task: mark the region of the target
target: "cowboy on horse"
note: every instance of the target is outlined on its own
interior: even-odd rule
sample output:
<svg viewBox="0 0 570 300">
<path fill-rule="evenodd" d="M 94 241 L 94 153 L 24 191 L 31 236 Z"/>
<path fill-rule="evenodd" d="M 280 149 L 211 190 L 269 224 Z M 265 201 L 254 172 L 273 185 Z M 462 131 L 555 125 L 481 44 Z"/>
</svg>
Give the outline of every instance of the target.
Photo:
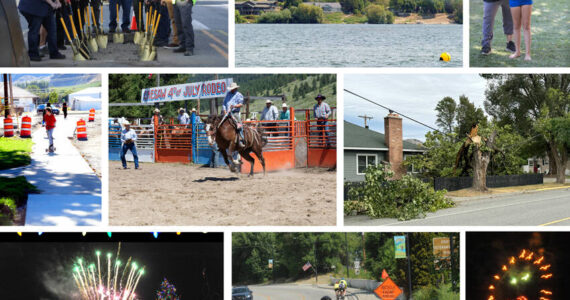
<svg viewBox="0 0 570 300">
<path fill-rule="evenodd" d="M 234 82 L 232 82 L 229 88 L 230 92 L 227 93 L 225 98 L 223 102 L 223 106 L 222 115 L 226 118 L 228 114 L 233 118 L 236 124 L 236 129 L 239 135 L 238 142 L 239 149 L 245 147 L 243 131 L 243 126 L 241 122 L 240 110 L 243 105 L 244 99 L 242 94 L 238 90 L 239 86 Z"/>
</svg>

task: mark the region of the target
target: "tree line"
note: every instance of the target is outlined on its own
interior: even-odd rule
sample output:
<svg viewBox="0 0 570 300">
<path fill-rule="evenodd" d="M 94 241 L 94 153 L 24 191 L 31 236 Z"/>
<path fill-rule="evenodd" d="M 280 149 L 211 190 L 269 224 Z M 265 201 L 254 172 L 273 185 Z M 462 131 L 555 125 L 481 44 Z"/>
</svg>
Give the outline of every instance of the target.
<svg viewBox="0 0 570 300">
<path fill-rule="evenodd" d="M 495 131 L 497 135 L 495 145 L 497 149 L 483 149 L 483 151 L 494 151 L 488 173 L 494 175 L 518 174 L 523 172 L 521 166 L 527 163 L 527 158 L 549 156 L 549 174 L 556 175 L 558 183 L 564 183 L 570 145 L 570 74 L 490 74 L 481 76 L 487 80 L 487 89 L 485 93 L 484 109 L 478 108 L 465 96 L 460 96 L 458 103 L 452 97 L 445 97 L 436 105 L 437 118 L 436 123 L 440 130 L 427 133 L 424 145 L 428 151 L 424 155 L 407 158 L 405 164 L 422 170 L 421 176 L 432 177 L 459 176 L 459 172 L 453 172 L 456 154 L 474 124 L 479 124 L 479 135 L 485 138 Z"/>
<path fill-rule="evenodd" d="M 417 13 L 421 15 L 432 15 L 438 13 L 444 13 L 453 14 L 455 23 L 462 23 L 463 4 L 461 0 L 371 0 L 339 0 L 343 12 L 347 14 L 366 14 L 368 18 L 368 23 L 393 23 L 394 14 Z"/>
<path fill-rule="evenodd" d="M 381 279 L 382 271 L 386 270 L 391 278 L 400 286 L 408 286 L 407 259 L 395 259 L 394 236 L 404 233 L 306 233 L 265 233 L 233 233 L 232 238 L 232 276 L 233 284 L 249 284 L 295 280 L 314 277 L 316 272 L 323 275 L 327 274 L 352 278 L 356 277 L 377 280 Z M 454 281 L 459 282 L 459 236 L 455 233 L 408 233 L 412 284 L 413 288 L 436 286 L 441 283 Z M 449 260 L 441 260 L 436 264 L 433 252 L 433 237 L 450 237 L 454 238 L 454 260 L 453 273 Z M 355 275 L 354 261 L 360 261 L 360 275 Z M 308 262 L 312 265 L 312 269 L 305 271 L 301 268 Z"/>
</svg>

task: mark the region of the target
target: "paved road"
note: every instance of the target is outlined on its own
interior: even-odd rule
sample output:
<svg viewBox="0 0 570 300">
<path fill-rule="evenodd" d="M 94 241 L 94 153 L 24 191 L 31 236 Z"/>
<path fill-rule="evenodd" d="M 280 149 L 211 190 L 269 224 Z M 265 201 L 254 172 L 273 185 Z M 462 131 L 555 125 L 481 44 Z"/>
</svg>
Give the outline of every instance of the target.
<svg viewBox="0 0 570 300">
<path fill-rule="evenodd" d="M 457 202 L 457 207 L 441 210 L 434 213 L 429 213 L 426 218 L 400 222 L 395 219 L 371 219 L 367 216 L 345 217 L 345 225 L 349 226 L 366 225 L 374 225 L 421 226 L 425 225 L 434 226 L 493 226 L 497 225 L 520 226 L 534 226 L 545 225 L 566 226 L 570 225 L 570 187 L 559 189 L 547 189 L 540 191 L 518 194 L 505 195 L 481 199 Z"/>
<path fill-rule="evenodd" d="M 253 292 L 254 299 L 269 300 L 319 300 L 324 296 L 328 296 L 335 300 L 335 294 L 332 286 L 328 286 L 320 285 L 321 286 L 307 285 L 281 284 L 275 285 L 260 285 L 248 286 Z M 346 300 L 365 300 L 380 299 L 372 293 L 364 290 L 349 288 L 348 290 L 349 296 Z"/>
<path fill-rule="evenodd" d="M 195 35 L 195 43 L 194 56 L 188 57 L 174 53 L 170 49 L 158 48 L 157 60 L 152 62 L 138 62 L 138 58 L 132 48 L 136 46 L 132 44 L 122 45 L 112 45 L 97 55 L 97 60 L 76 62 L 71 59 L 73 54 L 70 48 L 62 52 L 68 57 L 64 60 L 51 60 L 47 56 L 40 62 L 32 62 L 31 67 L 62 67 L 69 66 L 92 67 L 205 67 L 228 67 L 228 0 L 198 0 L 193 10 L 193 24 Z M 107 32 L 109 20 L 109 7 L 105 3 L 103 11 L 103 28 Z M 20 15 L 20 21 L 27 46 L 27 38 L 28 26 L 24 17 Z"/>
<path fill-rule="evenodd" d="M 83 158 L 78 150 L 67 137 L 73 136 L 76 123 L 80 116 L 69 115 L 66 121 L 62 116 L 57 116 L 56 128 L 54 132 L 54 144 L 57 150 L 53 154 L 45 151 L 49 144 L 45 128 L 39 128 L 32 133 L 33 146 L 31 155 L 32 161 L 30 165 L 21 168 L 0 171 L 0 176 L 25 176 L 27 180 L 39 189 L 41 193 L 28 195 L 25 225 L 44 226 L 96 226 L 101 224 L 101 181 Z"/>
</svg>

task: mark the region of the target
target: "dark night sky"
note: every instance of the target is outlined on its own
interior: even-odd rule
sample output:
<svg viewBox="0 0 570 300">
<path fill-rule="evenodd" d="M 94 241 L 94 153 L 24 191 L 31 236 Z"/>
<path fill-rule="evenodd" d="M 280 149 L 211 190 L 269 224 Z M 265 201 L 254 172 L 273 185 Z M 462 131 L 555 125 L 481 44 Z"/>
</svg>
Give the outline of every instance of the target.
<svg viewBox="0 0 570 300">
<path fill-rule="evenodd" d="M 553 276 L 549 283 L 553 292 L 553 299 L 563 300 L 570 299 L 570 292 L 568 287 L 570 267 L 570 232 L 542 232 L 538 233 L 526 232 L 467 232 L 466 245 L 466 275 L 467 291 L 466 300 L 487 299 L 491 275 L 499 273 L 502 265 L 506 264 L 508 257 L 513 256 L 517 257 L 522 249 L 537 250 L 543 247 L 546 261 L 552 265 L 551 272 Z M 537 300 L 528 296 L 530 300 Z"/>
<path fill-rule="evenodd" d="M 112 239 L 108 238 L 105 233 L 93 238 L 94 234 L 87 234 L 87 238 L 83 238 L 79 232 L 72 236 L 61 236 L 49 239 L 50 234 L 44 233 L 41 238 L 48 241 L 37 241 L 39 237 L 20 238 L 20 241 L 10 241 L 0 235 L 0 299 L 70 299 L 69 291 L 77 291 L 72 275 L 73 262 L 79 257 L 83 257 L 87 260 L 96 263 L 95 251 L 100 249 L 103 253 L 112 252 L 115 258 L 119 240 L 122 240 L 120 258 L 122 262 L 126 262 L 129 256 L 141 266 L 145 265 L 145 273 L 141 279 L 137 289 L 137 294 L 140 299 L 154 299 L 156 291 L 165 276 L 176 287 L 183 299 L 203 299 L 195 294 L 205 288 L 205 281 L 202 277 L 202 269 L 206 267 L 210 289 L 222 295 L 223 287 L 223 234 L 183 234 L 178 237 L 173 234 L 169 237 L 161 234 L 156 241 L 149 232 L 136 235 L 114 234 Z M 102 265 L 104 260 L 102 255 Z"/>
</svg>

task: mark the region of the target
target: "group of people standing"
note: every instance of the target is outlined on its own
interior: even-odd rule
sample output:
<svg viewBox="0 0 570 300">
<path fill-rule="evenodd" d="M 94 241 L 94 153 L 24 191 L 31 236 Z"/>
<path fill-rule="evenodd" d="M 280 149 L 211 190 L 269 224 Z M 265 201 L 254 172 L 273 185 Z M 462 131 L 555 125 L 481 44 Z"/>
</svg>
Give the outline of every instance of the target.
<svg viewBox="0 0 570 300">
<path fill-rule="evenodd" d="M 87 27 L 86 18 L 92 17 L 97 20 L 96 25 L 101 29 L 100 19 L 104 0 L 19 0 L 18 9 L 28 23 L 28 54 L 31 61 L 41 61 L 48 53 L 50 59 L 66 59 L 65 55 L 60 52 L 67 49 L 66 44 L 66 34 L 61 20 L 66 23 L 68 29 L 72 28 L 71 19 L 73 19 L 73 26 L 78 30 L 83 27 L 89 30 L 96 28 L 93 23 L 92 29 Z M 141 12 L 157 11 L 160 16 L 154 46 L 172 49 L 176 53 L 182 53 L 186 56 L 193 56 L 194 44 L 194 34 L 192 24 L 192 9 L 196 0 L 109 0 L 108 6 L 110 17 L 108 25 L 110 33 L 116 32 L 118 26 L 117 15 L 119 8 L 122 12 L 122 20 L 120 27 L 123 33 L 130 33 L 132 12 L 134 13 L 138 28 L 144 28 L 145 18 L 139 15 L 139 5 Z M 93 12 L 85 9 L 91 7 Z"/>
<path fill-rule="evenodd" d="M 506 36 L 507 40 L 506 50 L 512 53 L 509 57 L 512 60 L 521 56 L 521 28 L 524 33 L 525 49 L 525 60 L 531 61 L 531 26 L 532 0 L 484 0 L 483 30 L 482 47 L 481 54 L 488 55 L 491 53 L 491 42 L 493 38 L 493 30 L 495 18 L 499 8 L 502 8 L 503 26 L 503 31 Z"/>
</svg>

